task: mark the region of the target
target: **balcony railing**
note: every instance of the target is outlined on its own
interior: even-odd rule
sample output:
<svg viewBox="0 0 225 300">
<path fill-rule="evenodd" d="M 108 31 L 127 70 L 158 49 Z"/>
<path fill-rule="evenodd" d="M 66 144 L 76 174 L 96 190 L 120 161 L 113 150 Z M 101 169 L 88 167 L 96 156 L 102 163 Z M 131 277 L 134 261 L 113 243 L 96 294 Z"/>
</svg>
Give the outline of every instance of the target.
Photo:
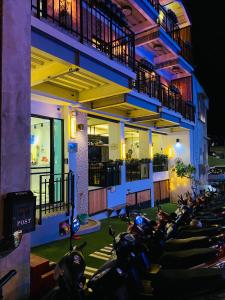
<svg viewBox="0 0 225 300">
<path fill-rule="evenodd" d="M 163 6 L 159 5 L 159 13 L 158 24 L 170 35 L 173 40 L 177 42 L 181 49 L 180 54 L 182 56 L 189 62 L 192 63 L 192 48 L 190 44 L 190 43 L 183 41 L 181 37 L 181 30 L 178 25 L 178 21 L 176 16 L 174 12 L 171 10 L 166 10 Z M 185 28 L 181 29 L 184 30 L 184 29 Z"/>
<path fill-rule="evenodd" d="M 148 0 L 149 3 L 158 11 L 159 11 L 159 0 Z"/>
<path fill-rule="evenodd" d="M 182 57 L 186 59 L 189 63 L 193 63 L 192 50 L 192 48 L 189 42 L 184 42 L 180 37 L 177 41 L 177 42 L 181 49 L 180 54 Z"/>
<path fill-rule="evenodd" d="M 147 96 L 155 98 L 159 99 L 160 97 L 160 77 L 154 70 L 153 66 L 150 64 L 144 61 L 137 61 L 136 59 L 135 64 L 136 80 L 133 82 L 133 86 L 139 93 L 143 93 L 149 95 Z"/>
<path fill-rule="evenodd" d="M 36 206 L 38 213 L 38 221 L 40 225 L 42 222 L 42 215 L 45 214 L 45 215 L 56 211 L 66 210 L 68 214 L 71 206 L 74 202 L 74 174 L 71 172 L 67 173 L 53 174 L 47 173 L 39 176 L 39 191 L 35 194 L 37 194 L 37 199 Z"/>
<path fill-rule="evenodd" d="M 133 83 L 133 88 L 137 90 L 139 93 L 143 93 L 151 97 L 158 99 L 162 104 L 164 106 L 176 112 L 178 112 L 185 118 L 194 121 L 194 117 L 195 113 L 194 105 L 190 102 L 184 101 L 182 98 L 181 94 L 169 87 L 165 85 L 160 82 L 160 76 L 154 71 L 153 66 L 145 64 L 140 61 L 135 61 L 135 65 L 136 79 Z"/>
<path fill-rule="evenodd" d="M 134 160 L 126 161 L 126 181 L 128 182 L 140 180 L 147 179 L 149 178 L 149 162 L 143 162 L 140 160 L 136 160 L 136 159 Z"/>
<path fill-rule="evenodd" d="M 178 22 L 177 18 L 175 14 L 172 10 L 167 10 L 161 5 L 159 5 L 159 7 L 158 12 L 159 10 L 158 24 L 173 38 L 174 38 L 174 34 L 176 34 L 178 29 L 179 29 Z"/>
<path fill-rule="evenodd" d="M 159 172 L 168 171 L 168 156 L 163 154 L 158 153 L 154 155 L 153 162 L 153 172 Z"/>
<path fill-rule="evenodd" d="M 119 163 L 113 162 L 98 162 L 100 163 L 89 162 L 89 186 L 102 187 L 106 187 L 120 185 L 121 183 L 121 167 Z"/>
<path fill-rule="evenodd" d="M 112 10 L 109 14 L 109 9 L 102 1 L 92 0 L 73 0 L 69 1 L 63 0 L 31 0 L 31 7 L 33 15 L 40 19 L 48 21 L 64 29 L 78 39 L 81 43 L 88 44 L 100 51 L 104 53 L 111 58 L 120 62 L 133 69 L 133 64 L 135 52 L 135 46 L 134 35 L 122 18 L 120 19 Z"/>
</svg>

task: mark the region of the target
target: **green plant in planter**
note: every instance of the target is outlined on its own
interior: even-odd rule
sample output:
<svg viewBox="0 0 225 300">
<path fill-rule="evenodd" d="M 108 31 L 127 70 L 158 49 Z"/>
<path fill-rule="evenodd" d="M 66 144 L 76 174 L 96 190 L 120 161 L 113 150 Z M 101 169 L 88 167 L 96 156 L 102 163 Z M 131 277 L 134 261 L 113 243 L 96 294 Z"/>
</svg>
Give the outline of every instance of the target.
<svg viewBox="0 0 225 300">
<path fill-rule="evenodd" d="M 168 160 L 168 156 L 164 154 L 158 153 L 156 153 L 153 158 L 153 164 L 156 165 L 163 165 L 167 164 Z"/>
<path fill-rule="evenodd" d="M 176 172 L 176 175 L 181 178 L 189 178 L 191 181 L 191 187 L 193 191 L 194 193 L 199 183 L 196 179 L 195 177 L 196 169 L 193 165 L 189 164 L 188 165 L 184 164 L 182 160 L 181 159 L 177 159 L 175 163 L 175 165 L 172 170 L 174 172 Z"/>
<path fill-rule="evenodd" d="M 77 217 L 79 220 L 81 225 L 84 225 L 88 223 L 88 218 L 89 218 L 88 214 L 84 213 L 83 214 L 79 214 Z"/>
<path fill-rule="evenodd" d="M 179 177 L 185 177 L 190 179 L 194 179 L 194 175 L 196 171 L 196 169 L 193 165 L 189 164 L 188 165 L 184 164 L 184 163 L 181 159 L 177 159 L 175 163 L 175 167 L 171 170 L 177 173 L 175 174 Z"/>
<path fill-rule="evenodd" d="M 123 165 L 123 160 L 121 159 L 116 159 L 115 162 L 116 163 L 119 165 Z"/>
</svg>

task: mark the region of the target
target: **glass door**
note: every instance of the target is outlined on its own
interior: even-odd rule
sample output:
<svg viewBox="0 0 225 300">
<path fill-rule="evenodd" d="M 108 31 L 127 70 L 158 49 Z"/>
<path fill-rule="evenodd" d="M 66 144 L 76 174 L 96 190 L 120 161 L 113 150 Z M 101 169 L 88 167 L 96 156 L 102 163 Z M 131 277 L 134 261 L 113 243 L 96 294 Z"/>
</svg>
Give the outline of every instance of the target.
<svg viewBox="0 0 225 300">
<path fill-rule="evenodd" d="M 63 177 L 61 174 L 63 173 L 63 124 L 62 120 L 54 119 L 32 116 L 31 119 L 31 190 L 37 197 L 37 205 L 39 205 L 40 197 L 40 193 L 42 197 L 42 204 L 47 204 L 56 202 L 63 201 L 64 190 Z M 40 175 L 42 180 L 42 185 L 40 179 Z M 40 191 L 40 183 L 42 187 Z"/>
<path fill-rule="evenodd" d="M 54 160 L 53 164 L 54 174 L 54 202 L 56 202 L 63 201 L 64 197 L 64 176 L 62 175 L 63 171 L 63 160 L 62 162 L 63 156 L 63 125 L 62 120 L 57 119 L 53 119 L 53 135 L 54 155 Z"/>
</svg>

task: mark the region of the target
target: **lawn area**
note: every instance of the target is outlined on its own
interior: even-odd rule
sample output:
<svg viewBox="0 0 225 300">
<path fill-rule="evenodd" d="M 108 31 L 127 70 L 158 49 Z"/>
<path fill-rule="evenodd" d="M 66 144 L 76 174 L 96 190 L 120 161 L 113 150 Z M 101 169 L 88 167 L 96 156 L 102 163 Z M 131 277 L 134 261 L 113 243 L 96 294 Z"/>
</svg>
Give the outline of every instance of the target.
<svg viewBox="0 0 225 300">
<path fill-rule="evenodd" d="M 119 218 L 108 218 L 110 219 L 105 219 L 101 221 L 101 230 L 97 232 L 81 236 L 81 240 L 77 241 L 74 241 L 74 245 L 76 244 L 80 245 L 83 241 L 87 241 L 87 245 L 84 249 L 84 253 L 86 264 L 90 267 L 99 268 L 104 262 L 104 261 L 90 257 L 89 254 L 99 250 L 105 246 L 109 245 L 112 241 L 111 235 L 109 237 L 108 230 L 110 224 L 117 234 L 123 231 L 126 231 L 127 227 L 127 223 Z M 52 243 L 33 248 L 32 248 L 31 252 L 35 254 L 53 261 L 57 262 L 69 249 L 69 239 L 66 239 L 58 241 Z M 149 208 L 142 210 L 142 212 L 148 214 L 146 215 L 152 219 L 155 219 L 157 210 L 157 208 Z M 173 212 L 176 208 L 175 204 L 168 203 L 162 205 L 162 209 L 168 213 Z"/>
</svg>

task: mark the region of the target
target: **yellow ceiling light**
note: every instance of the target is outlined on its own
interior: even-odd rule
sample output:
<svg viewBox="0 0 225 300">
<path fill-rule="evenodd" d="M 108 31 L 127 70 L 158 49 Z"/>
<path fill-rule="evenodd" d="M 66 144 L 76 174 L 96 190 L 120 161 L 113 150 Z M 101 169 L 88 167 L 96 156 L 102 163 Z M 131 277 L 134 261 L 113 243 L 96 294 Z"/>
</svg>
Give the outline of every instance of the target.
<svg viewBox="0 0 225 300">
<path fill-rule="evenodd" d="M 150 159 L 152 160 L 154 156 L 153 147 L 154 146 L 150 144 L 149 147 Z"/>
<path fill-rule="evenodd" d="M 75 139 L 76 137 L 76 117 L 75 112 L 72 112 L 70 118 L 70 128 L 69 126 L 70 130 L 70 134 L 69 134 L 71 139 Z"/>
<path fill-rule="evenodd" d="M 175 150 L 174 147 L 170 145 L 170 146 L 167 147 L 165 151 L 165 153 L 168 157 L 170 159 L 174 158 L 176 153 L 175 154 Z"/>
<path fill-rule="evenodd" d="M 126 146 L 124 140 L 121 144 L 121 159 L 124 160 L 126 159 Z"/>
</svg>

